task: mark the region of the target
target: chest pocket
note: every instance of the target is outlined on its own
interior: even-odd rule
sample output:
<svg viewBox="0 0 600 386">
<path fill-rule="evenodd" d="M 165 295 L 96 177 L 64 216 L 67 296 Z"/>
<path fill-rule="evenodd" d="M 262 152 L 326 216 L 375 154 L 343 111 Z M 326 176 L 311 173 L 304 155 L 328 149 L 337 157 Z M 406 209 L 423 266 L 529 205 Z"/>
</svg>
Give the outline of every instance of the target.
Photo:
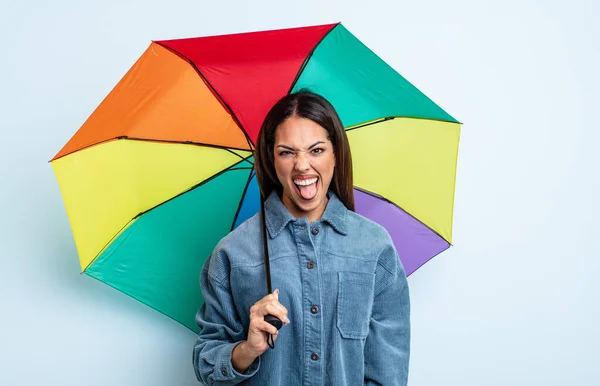
<svg viewBox="0 0 600 386">
<path fill-rule="evenodd" d="M 368 273 L 350 272 L 344 271 L 338 273 L 338 293 L 337 316 L 337 326 L 343 338 L 350 339 L 364 339 L 368 336 L 371 313 L 373 305 L 374 287 L 374 274 Z"/>
</svg>

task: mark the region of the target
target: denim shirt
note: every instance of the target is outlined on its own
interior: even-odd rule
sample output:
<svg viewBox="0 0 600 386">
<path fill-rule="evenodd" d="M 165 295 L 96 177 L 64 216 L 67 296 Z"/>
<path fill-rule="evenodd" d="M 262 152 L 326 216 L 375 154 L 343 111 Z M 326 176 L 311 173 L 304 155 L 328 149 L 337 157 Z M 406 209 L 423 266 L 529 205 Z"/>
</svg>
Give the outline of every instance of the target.
<svg viewBox="0 0 600 386">
<path fill-rule="evenodd" d="M 232 367 L 231 356 L 233 348 L 247 337 L 250 308 L 267 293 L 260 213 L 249 219 L 220 241 L 201 272 L 201 288 L 205 301 L 195 317 L 201 330 L 193 351 L 193 363 L 197 378 L 207 385 L 387 385 L 407 385 L 410 344 L 409 292 L 405 272 L 389 235 L 383 227 L 347 209 L 334 193 L 329 192 L 329 202 L 320 220 L 309 223 L 306 218 L 296 219 L 286 210 L 277 193 L 272 193 L 265 202 L 266 219 L 273 290 L 279 289 L 279 300 L 288 311 L 290 324 L 282 327 L 273 349 L 268 349 L 242 374 Z"/>
</svg>

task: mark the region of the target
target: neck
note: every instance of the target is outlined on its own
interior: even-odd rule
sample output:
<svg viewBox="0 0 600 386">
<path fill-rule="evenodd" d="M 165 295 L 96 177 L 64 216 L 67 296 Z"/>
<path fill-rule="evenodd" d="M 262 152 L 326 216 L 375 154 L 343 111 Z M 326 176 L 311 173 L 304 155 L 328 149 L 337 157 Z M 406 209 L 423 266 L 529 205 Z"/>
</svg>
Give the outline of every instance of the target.
<svg viewBox="0 0 600 386">
<path fill-rule="evenodd" d="M 282 199 L 283 204 L 290 213 L 297 219 L 302 218 L 308 218 L 309 223 L 319 220 L 322 216 L 324 212 L 328 202 L 328 198 L 329 197 L 325 196 L 324 200 L 320 203 L 318 207 L 311 211 L 304 211 L 296 205 L 293 201 L 289 200 L 287 196 L 284 195 Z"/>
</svg>

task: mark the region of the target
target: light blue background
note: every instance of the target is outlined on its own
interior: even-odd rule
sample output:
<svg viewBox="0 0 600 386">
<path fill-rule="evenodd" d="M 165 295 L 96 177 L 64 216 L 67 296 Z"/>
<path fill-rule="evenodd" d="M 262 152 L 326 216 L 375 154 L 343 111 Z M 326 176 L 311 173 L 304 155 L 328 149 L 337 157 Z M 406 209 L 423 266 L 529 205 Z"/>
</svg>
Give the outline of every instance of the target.
<svg viewBox="0 0 600 386">
<path fill-rule="evenodd" d="M 141 1 L 105 0 L 95 2 L 72 0 L 18 2 L 3 0 L 0 6 L 0 144 L 0 236 L 0 385 L 195 385 L 191 362 L 193 334 L 160 314 L 80 273 L 76 251 L 60 193 L 48 160 L 62 147 L 153 40 L 307 25 L 339 21 L 414 84 L 464 124 L 461 138 L 455 207 L 454 246 L 409 277 L 412 299 L 413 346 L 409 385 L 600 385 L 598 362 L 599 284 L 599 141 L 600 6 L 594 1 L 380 1 L 308 0 L 300 2 L 275 1 Z"/>
</svg>

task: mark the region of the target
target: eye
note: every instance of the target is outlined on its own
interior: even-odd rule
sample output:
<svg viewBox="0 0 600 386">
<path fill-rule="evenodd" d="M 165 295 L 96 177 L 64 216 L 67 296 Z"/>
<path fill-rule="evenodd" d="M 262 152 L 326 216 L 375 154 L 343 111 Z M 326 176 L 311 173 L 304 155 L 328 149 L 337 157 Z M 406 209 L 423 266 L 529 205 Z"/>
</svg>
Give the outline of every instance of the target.
<svg viewBox="0 0 600 386">
<path fill-rule="evenodd" d="M 320 154 L 324 152 L 326 150 L 322 148 L 316 148 L 312 150 L 312 153 L 316 154 Z"/>
<path fill-rule="evenodd" d="M 281 151 L 279 154 L 280 156 L 284 156 L 291 155 L 292 153 L 292 152 L 284 150 L 285 151 Z"/>
</svg>

